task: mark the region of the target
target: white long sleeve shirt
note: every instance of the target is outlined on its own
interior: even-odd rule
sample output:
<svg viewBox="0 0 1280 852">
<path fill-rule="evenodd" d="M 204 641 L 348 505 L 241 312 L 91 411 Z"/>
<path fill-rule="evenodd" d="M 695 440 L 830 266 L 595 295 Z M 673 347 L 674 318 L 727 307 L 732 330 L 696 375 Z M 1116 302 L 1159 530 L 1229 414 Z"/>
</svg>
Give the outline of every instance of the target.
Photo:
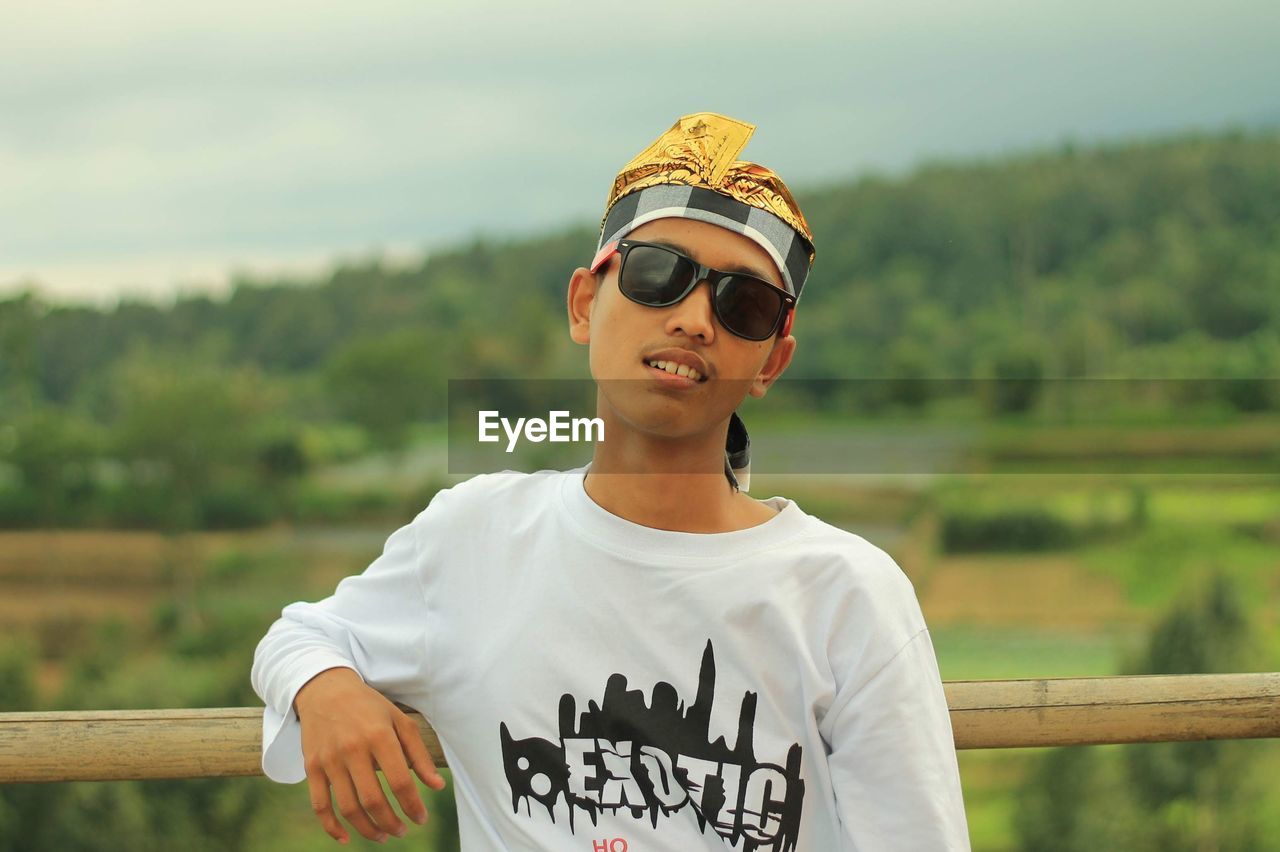
<svg viewBox="0 0 1280 852">
<path fill-rule="evenodd" d="M 605 511 L 586 494 L 582 470 L 482 475 L 440 492 L 413 521 L 391 535 L 381 556 L 322 601 L 287 605 L 256 649 L 251 678 L 264 703 L 263 770 L 271 779 L 292 784 L 305 779 L 294 696 L 313 675 L 333 666 L 353 667 L 370 686 L 425 715 L 437 733 L 453 775 L 463 849 L 633 852 L 711 850 L 788 852 L 969 850 L 969 843 L 950 719 L 932 646 L 912 585 L 889 555 L 857 535 L 829 526 L 782 497 L 766 501 L 780 512 L 761 526 L 720 534 L 680 533 L 640 526 Z"/>
</svg>

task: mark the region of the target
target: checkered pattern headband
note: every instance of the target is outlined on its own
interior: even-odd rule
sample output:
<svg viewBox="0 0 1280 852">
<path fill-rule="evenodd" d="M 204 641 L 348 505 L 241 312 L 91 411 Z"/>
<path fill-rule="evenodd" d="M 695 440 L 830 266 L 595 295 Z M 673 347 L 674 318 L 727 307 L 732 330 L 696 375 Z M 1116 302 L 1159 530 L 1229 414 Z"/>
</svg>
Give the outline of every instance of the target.
<svg viewBox="0 0 1280 852">
<path fill-rule="evenodd" d="M 664 184 L 649 187 L 630 193 L 617 200 L 608 212 L 597 248 L 620 239 L 646 222 L 669 217 L 687 218 L 720 226 L 746 236 L 765 249 L 781 272 L 785 289 L 799 298 L 808 271 L 812 248 L 806 239 L 780 218 L 769 212 L 749 205 L 716 191 L 696 186 Z"/>
</svg>

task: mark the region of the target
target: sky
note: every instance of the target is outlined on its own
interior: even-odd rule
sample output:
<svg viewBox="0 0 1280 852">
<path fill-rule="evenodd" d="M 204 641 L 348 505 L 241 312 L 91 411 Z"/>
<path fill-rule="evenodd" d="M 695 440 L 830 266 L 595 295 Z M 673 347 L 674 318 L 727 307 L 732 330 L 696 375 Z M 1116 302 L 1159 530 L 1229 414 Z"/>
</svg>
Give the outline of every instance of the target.
<svg viewBox="0 0 1280 852">
<path fill-rule="evenodd" d="M 152 0 L 2 0 L 0 9 L 0 296 L 33 285 L 52 301 L 108 304 L 124 296 L 164 300 L 188 292 L 225 292 L 234 275 L 318 275 L 335 262 L 379 257 L 402 264 L 470 236 L 527 236 L 598 221 L 615 171 L 685 113 L 714 110 L 758 125 L 742 156 L 777 170 L 803 202 L 804 188 L 872 173 L 901 174 L 927 161 L 976 158 L 1041 149 L 1236 127 L 1280 126 L 1280 6 L 1273 0 L 1046 0 L 745 2 L 539 3 L 425 0 L 349 3 Z"/>
</svg>

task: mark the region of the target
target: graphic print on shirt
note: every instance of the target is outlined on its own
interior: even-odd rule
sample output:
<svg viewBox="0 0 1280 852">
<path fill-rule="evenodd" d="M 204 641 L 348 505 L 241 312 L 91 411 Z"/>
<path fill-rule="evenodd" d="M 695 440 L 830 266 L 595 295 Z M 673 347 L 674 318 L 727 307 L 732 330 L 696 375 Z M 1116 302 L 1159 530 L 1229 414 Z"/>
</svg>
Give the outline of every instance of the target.
<svg viewBox="0 0 1280 852">
<path fill-rule="evenodd" d="M 579 717 L 575 696 L 565 693 L 559 701 L 559 740 L 536 738 L 514 739 L 505 721 L 500 723 L 501 750 L 515 814 L 523 803 L 531 814 L 534 799 L 546 808 L 554 823 L 561 799 L 567 807 L 570 830 L 575 832 L 575 810 L 584 809 L 595 825 L 599 813 L 625 811 L 638 820 L 647 815 L 653 826 L 685 809 L 691 810 L 704 834 L 708 826 L 743 852 L 789 852 L 796 848 L 805 783 L 800 777 L 801 745 L 790 745 L 783 765 L 756 760 L 753 742 L 757 693 L 745 691 L 740 707 L 736 743 L 730 747 L 723 736 L 710 741 L 710 718 L 714 698 L 715 666 L 712 643 L 708 641 L 702 657 L 696 699 L 687 709 L 672 684 L 658 681 L 647 706 L 643 690 L 628 690 L 626 676 L 616 673 L 609 676 L 601 703 L 591 699 Z"/>
</svg>

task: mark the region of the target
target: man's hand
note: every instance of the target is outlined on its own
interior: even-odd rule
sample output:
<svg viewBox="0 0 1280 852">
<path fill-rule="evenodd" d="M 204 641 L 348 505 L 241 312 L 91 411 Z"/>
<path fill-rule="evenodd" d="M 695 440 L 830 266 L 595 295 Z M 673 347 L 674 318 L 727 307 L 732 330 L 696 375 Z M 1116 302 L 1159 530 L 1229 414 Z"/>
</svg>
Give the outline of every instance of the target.
<svg viewBox="0 0 1280 852">
<path fill-rule="evenodd" d="M 446 783 L 437 771 L 414 722 L 391 701 L 364 683 L 353 669 L 341 667 L 324 670 L 306 683 L 298 692 L 294 702 L 301 724 L 302 747 L 312 806 L 328 835 L 345 844 L 350 838 L 331 807 L 330 786 L 339 811 L 364 837 L 384 843 L 390 833 L 402 837 L 408 830 L 388 802 L 374 768 L 381 769 L 404 814 L 420 825 L 426 822 L 427 812 L 408 767 L 432 789 L 441 791 Z"/>
</svg>

